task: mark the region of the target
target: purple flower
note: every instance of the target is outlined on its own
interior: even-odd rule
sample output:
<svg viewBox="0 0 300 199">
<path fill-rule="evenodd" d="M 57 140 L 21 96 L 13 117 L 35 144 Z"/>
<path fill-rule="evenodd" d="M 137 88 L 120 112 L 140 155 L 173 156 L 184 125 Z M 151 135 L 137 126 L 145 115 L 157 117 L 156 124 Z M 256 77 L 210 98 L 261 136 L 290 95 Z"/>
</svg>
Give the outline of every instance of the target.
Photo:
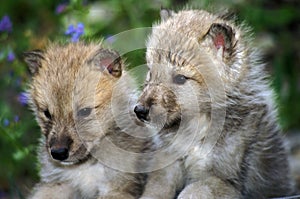
<svg viewBox="0 0 300 199">
<path fill-rule="evenodd" d="M 76 32 L 72 34 L 71 41 L 74 42 L 78 42 L 79 40 L 80 34 Z"/>
<path fill-rule="evenodd" d="M 20 118 L 18 115 L 15 115 L 14 118 L 14 122 L 17 122 L 15 123 L 19 122 Z"/>
<path fill-rule="evenodd" d="M 82 34 L 84 33 L 84 24 L 82 23 L 78 23 L 77 26 L 77 33 L 81 35 Z"/>
<path fill-rule="evenodd" d="M 65 35 L 71 35 L 71 41 L 74 42 L 80 41 L 79 40 L 80 37 L 83 33 L 84 35 L 84 24 L 82 23 L 78 23 L 76 27 L 75 28 L 72 24 L 67 27 L 69 28 L 65 31 Z"/>
<path fill-rule="evenodd" d="M 63 12 L 63 10 L 64 12 L 67 6 L 67 4 L 63 4 L 65 3 L 61 4 L 60 4 L 56 7 L 55 12 L 57 14 L 59 14 Z"/>
<path fill-rule="evenodd" d="M 3 122 L 3 124 L 6 128 L 10 123 L 10 121 L 9 120 L 5 118 Z"/>
<path fill-rule="evenodd" d="M 18 100 L 20 103 L 20 104 L 24 106 L 28 104 L 29 96 L 30 95 L 26 92 L 21 92 L 18 96 Z"/>
<path fill-rule="evenodd" d="M 7 56 L 7 61 L 12 62 L 15 60 L 15 56 L 14 52 L 10 51 Z"/>
<path fill-rule="evenodd" d="M 0 21 L 0 31 L 6 32 L 4 31 L 11 32 L 12 30 L 12 24 L 9 17 L 6 15 L 5 16 L 4 15 Z"/>
<path fill-rule="evenodd" d="M 65 35 L 69 35 L 74 33 L 76 30 L 74 26 L 75 25 L 70 24 L 72 25 L 69 25 L 67 30 L 65 31 Z"/>
</svg>

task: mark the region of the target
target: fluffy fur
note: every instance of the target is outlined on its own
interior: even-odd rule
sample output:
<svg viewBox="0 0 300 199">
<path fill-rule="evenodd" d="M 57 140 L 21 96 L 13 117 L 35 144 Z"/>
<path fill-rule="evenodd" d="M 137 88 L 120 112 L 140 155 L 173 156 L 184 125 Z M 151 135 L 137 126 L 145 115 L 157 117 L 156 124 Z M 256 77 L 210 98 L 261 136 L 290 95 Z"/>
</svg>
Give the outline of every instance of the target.
<svg viewBox="0 0 300 199">
<path fill-rule="evenodd" d="M 86 44 L 80 42 L 64 45 L 52 44 L 44 51 L 37 50 L 25 53 L 25 59 L 32 74 L 32 82 L 30 86 L 30 103 L 42 132 L 41 144 L 38 153 L 41 166 L 41 182 L 37 185 L 29 198 L 36 199 L 47 198 L 94 198 L 121 199 L 138 198 L 142 191 L 143 176 L 134 173 L 136 169 L 137 156 L 127 157 L 119 153 L 120 148 L 130 152 L 139 152 L 142 146 L 140 142 L 127 133 L 133 133 L 137 128 L 134 124 L 126 123 L 128 132 L 125 132 L 116 121 L 128 121 L 129 114 L 131 109 L 130 101 L 135 95 L 133 84 L 132 80 L 124 69 L 124 63 L 116 52 L 102 47 L 101 44 L 90 43 Z"/>
<path fill-rule="evenodd" d="M 179 199 L 196 198 L 262 198 L 287 196 L 293 193 L 293 183 L 290 176 L 287 154 L 277 121 L 277 111 L 273 101 L 273 93 L 269 85 L 264 68 L 260 63 L 257 49 L 253 48 L 247 29 L 221 17 L 202 10 L 184 10 L 177 13 L 167 10 L 161 10 L 162 21 L 154 25 L 152 33 L 148 39 L 146 56 L 149 69 L 148 78 L 135 110 L 138 118 L 150 126 L 159 130 L 152 148 L 161 151 L 153 159 L 149 167 L 156 171 L 149 173 L 147 184 L 142 198 L 156 198 L 173 199 L 177 194 Z M 160 169 L 155 165 L 160 165 L 165 168 Z"/>
</svg>

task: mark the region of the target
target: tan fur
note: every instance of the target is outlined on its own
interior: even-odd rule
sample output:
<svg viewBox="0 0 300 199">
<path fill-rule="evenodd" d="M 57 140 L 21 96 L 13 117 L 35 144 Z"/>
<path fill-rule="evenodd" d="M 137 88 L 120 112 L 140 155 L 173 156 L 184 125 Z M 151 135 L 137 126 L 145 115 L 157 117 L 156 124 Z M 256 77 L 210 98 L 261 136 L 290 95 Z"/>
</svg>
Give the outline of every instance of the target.
<svg viewBox="0 0 300 199">
<path fill-rule="evenodd" d="M 121 199 L 138 198 L 142 190 L 142 175 L 134 174 L 136 163 L 134 157 L 127 161 L 122 160 L 128 157 L 113 156 L 115 148 L 124 148 L 133 152 L 140 152 L 141 144 L 123 131 L 116 123 L 116 119 L 123 120 L 128 117 L 131 109 L 127 101 L 134 96 L 133 82 L 124 69 L 124 64 L 116 52 L 104 48 L 99 44 L 85 44 L 80 42 L 66 45 L 51 44 L 44 52 L 34 51 L 25 54 L 25 59 L 33 75 L 29 90 L 32 108 L 43 133 L 39 150 L 39 159 L 41 166 L 41 181 L 35 188 L 30 198 L 34 199 L 65 198 L 94 198 Z M 67 148 L 69 152 L 67 159 L 59 154 L 58 159 L 53 156 L 53 150 Z M 107 139 L 114 143 L 113 147 L 106 151 L 110 145 Z M 132 125 L 127 128 L 134 132 L 136 127 Z M 91 108 L 91 112 L 89 113 L 83 108 Z M 111 112 L 114 105 L 115 113 Z M 122 171 L 118 170 L 118 163 Z"/>
<path fill-rule="evenodd" d="M 149 71 L 145 86 L 135 110 L 138 117 L 150 126 L 155 126 L 160 135 L 154 139 L 153 148 L 160 151 L 148 166 L 156 171 L 149 173 L 148 181 L 142 198 L 174 198 L 178 194 L 179 199 L 196 198 L 263 198 L 287 196 L 293 193 L 293 183 L 290 177 L 288 161 L 284 144 L 279 128 L 276 122 L 277 112 L 273 102 L 273 94 L 268 84 L 262 65 L 258 61 L 259 57 L 247 35 L 247 30 L 242 26 L 237 26 L 232 22 L 202 10 L 184 10 L 177 13 L 170 11 L 162 10 L 163 21 L 155 25 L 147 43 L 147 51 L 146 55 Z M 140 113 L 141 107 L 150 112 L 146 115 Z M 160 169 L 155 165 L 160 165 L 165 168 Z"/>
</svg>

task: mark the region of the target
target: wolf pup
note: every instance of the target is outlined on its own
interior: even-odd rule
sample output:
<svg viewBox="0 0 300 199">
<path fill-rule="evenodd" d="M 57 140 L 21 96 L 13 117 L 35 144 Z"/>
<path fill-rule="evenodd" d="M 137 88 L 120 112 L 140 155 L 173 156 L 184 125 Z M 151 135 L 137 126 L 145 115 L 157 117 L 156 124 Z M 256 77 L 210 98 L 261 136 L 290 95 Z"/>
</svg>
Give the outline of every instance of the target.
<svg viewBox="0 0 300 199">
<path fill-rule="evenodd" d="M 134 159 L 122 161 L 122 157 L 114 154 L 114 147 L 138 152 L 139 147 L 131 135 L 125 133 L 116 124 L 115 117 L 128 117 L 128 99 L 133 97 L 133 89 L 131 85 L 131 80 L 124 68 L 124 64 L 117 52 L 104 48 L 99 44 L 85 44 L 80 42 L 63 45 L 53 43 L 44 51 L 37 50 L 25 53 L 25 60 L 32 74 L 32 82 L 29 89 L 30 103 L 42 132 L 41 144 L 38 153 L 41 166 L 41 181 L 35 188 L 30 198 L 39 199 L 43 198 L 47 199 L 86 198 L 129 199 L 138 198 L 142 191 L 142 179 L 138 174 L 130 173 L 135 167 Z M 122 166 L 111 168 L 111 165 L 118 165 Z M 124 172 L 118 171 L 122 168 Z M 130 127 L 133 132 L 134 127 Z"/>
<path fill-rule="evenodd" d="M 262 198 L 287 196 L 293 193 L 293 183 L 290 177 L 287 154 L 277 121 L 277 111 L 273 101 L 274 97 L 262 65 L 249 37 L 246 27 L 236 25 L 225 16 L 217 16 L 202 10 L 184 10 L 177 13 L 167 10 L 161 10 L 162 22 L 155 25 L 147 43 L 146 57 L 149 71 L 143 91 L 134 110 L 138 118 L 145 123 L 158 129 L 158 134 L 153 140 L 153 144 L 160 152 L 150 165 L 154 169 L 149 174 L 144 193 L 142 198 L 161 198 L 165 199 L 177 197 L 181 199 L 214 198 Z"/>
</svg>

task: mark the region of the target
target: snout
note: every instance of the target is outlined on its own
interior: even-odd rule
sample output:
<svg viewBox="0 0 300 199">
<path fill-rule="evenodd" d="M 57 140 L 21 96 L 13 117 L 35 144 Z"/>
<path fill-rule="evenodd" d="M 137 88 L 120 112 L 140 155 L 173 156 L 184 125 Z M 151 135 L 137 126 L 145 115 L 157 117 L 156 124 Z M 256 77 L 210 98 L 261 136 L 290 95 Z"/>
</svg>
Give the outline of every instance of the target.
<svg viewBox="0 0 300 199">
<path fill-rule="evenodd" d="M 69 152 L 68 148 L 64 147 L 60 147 L 62 148 L 51 148 L 51 155 L 53 159 L 61 161 L 66 160 L 69 156 Z"/>
<path fill-rule="evenodd" d="M 68 136 L 61 136 L 57 137 L 52 137 L 49 143 L 50 149 L 49 147 L 49 151 L 51 155 L 54 160 L 63 161 L 67 160 L 69 158 L 70 154 L 70 148 L 73 142 L 73 140 Z"/>
<path fill-rule="evenodd" d="M 142 121 L 142 122 L 150 120 L 149 119 L 149 108 L 144 106 L 144 105 L 139 104 L 135 106 L 134 111 L 138 119 Z"/>
</svg>

